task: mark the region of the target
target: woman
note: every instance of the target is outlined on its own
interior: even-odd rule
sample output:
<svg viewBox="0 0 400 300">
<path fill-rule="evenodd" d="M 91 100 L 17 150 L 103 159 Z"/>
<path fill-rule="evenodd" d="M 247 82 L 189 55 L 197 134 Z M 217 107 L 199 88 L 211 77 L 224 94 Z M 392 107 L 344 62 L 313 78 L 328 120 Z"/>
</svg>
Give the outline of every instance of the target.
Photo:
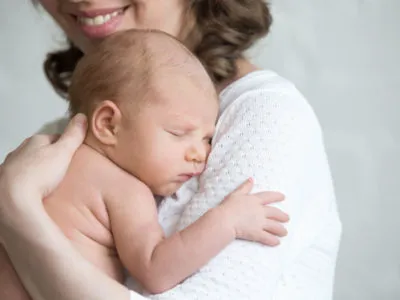
<svg viewBox="0 0 400 300">
<path fill-rule="evenodd" d="M 292 84 L 270 71 L 259 70 L 244 57 L 244 51 L 268 32 L 271 24 L 270 11 L 262 0 L 70 0 L 40 0 L 41 4 L 61 26 L 71 42 L 70 49 L 49 55 L 45 64 L 46 74 L 56 90 L 64 97 L 71 73 L 82 54 L 96 46 L 97 41 L 116 31 L 132 28 L 150 28 L 163 30 L 177 37 L 198 56 L 208 70 L 220 93 L 221 111 L 207 168 L 199 181 L 199 188 L 191 199 L 166 199 L 161 204 L 159 214 L 164 229 L 169 232 L 185 227 L 210 207 L 216 205 L 245 178 L 254 177 L 257 190 L 278 190 L 287 196 L 281 208 L 290 214 L 289 234 L 279 247 L 267 248 L 251 243 L 236 241 L 198 273 L 168 292 L 150 298 L 161 299 L 331 299 L 336 258 L 341 229 L 320 127 L 312 109 Z M 8 157 L 0 171 L 0 234 L 1 240 L 25 286 L 34 299 L 134 299 L 140 296 L 106 277 L 78 255 L 45 213 L 41 201 L 60 181 L 75 150 L 82 141 L 85 128 L 83 117 L 79 116 L 71 122 L 60 140 L 52 144 L 54 136 L 36 136 L 27 141 Z M 29 257 L 23 249 L 29 249 Z"/>
</svg>

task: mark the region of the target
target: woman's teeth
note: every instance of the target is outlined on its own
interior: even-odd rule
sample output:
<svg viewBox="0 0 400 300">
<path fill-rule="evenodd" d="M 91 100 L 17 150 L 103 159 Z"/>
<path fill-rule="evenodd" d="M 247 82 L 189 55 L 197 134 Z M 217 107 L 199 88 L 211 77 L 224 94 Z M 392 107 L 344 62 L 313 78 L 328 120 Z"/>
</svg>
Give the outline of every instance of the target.
<svg viewBox="0 0 400 300">
<path fill-rule="evenodd" d="M 123 10 L 118 10 L 120 11 L 115 11 L 115 12 L 103 15 L 97 15 L 97 16 L 92 18 L 86 17 L 77 17 L 79 23 L 90 26 L 99 26 L 104 24 L 113 18 L 123 13 Z"/>
</svg>

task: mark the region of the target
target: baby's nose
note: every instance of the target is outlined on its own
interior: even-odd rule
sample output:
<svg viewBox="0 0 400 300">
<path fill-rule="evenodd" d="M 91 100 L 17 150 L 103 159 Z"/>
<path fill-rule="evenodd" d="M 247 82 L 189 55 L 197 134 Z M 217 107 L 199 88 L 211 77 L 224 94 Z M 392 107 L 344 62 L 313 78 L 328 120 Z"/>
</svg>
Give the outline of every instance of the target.
<svg viewBox="0 0 400 300">
<path fill-rule="evenodd" d="M 200 163 L 204 163 L 206 161 L 207 155 L 207 150 L 203 145 L 200 145 L 196 146 L 189 148 L 186 154 L 186 160 L 190 162 Z"/>
</svg>

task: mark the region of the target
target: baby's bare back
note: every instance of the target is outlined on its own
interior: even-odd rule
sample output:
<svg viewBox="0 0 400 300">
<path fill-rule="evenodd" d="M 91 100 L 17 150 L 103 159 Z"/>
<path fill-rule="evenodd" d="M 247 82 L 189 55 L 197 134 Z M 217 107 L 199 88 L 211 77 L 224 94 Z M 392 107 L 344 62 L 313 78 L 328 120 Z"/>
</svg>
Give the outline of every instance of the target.
<svg viewBox="0 0 400 300">
<path fill-rule="evenodd" d="M 113 180 L 109 177 L 117 167 L 107 159 L 88 147 L 84 145 L 77 152 L 63 181 L 51 196 L 44 200 L 44 206 L 49 215 L 81 254 L 87 259 L 110 276 L 120 282 L 124 281 L 123 270 L 116 249 L 112 233 L 105 200 L 103 196 L 105 189 L 118 189 L 117 182 Z"/>
</svg>

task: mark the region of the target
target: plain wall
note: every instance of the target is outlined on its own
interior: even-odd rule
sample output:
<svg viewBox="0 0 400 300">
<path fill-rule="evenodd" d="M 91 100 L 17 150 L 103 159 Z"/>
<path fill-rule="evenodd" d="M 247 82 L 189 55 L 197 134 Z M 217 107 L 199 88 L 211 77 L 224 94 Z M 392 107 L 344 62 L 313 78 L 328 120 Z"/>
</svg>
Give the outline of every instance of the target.
<svg viewBox="0 0 400 300">
<path fill-rule="evenodd" d="M 274 24 L 271 35 L 249 53 L 261 67 L 270 68 L 293 81 L 308 99 L 318 115 L 324 131 L 326 144 L 333 173 L 344 231 L 338 262 L 335 289 L 335 300 L 390 300 L 400 299 L 400 240 L 399 235 L 400 221 L 398 217 L 400 210 L 399 192 L 397 182 L 400 178 L 400 122 L 397 116 L 400 110 L 400 57 L 400 0 L 335 0 L 274 0 L 273 4 Z M 27 0 L 0 0 L 0 161 L 27 136 L 35 132 L 45 123 L 63 115 L 67 106 L 51 89 L 42 72 L 42 62 L 48 50 L 55 49 L 62 44 L 62 39 L 53 23 L 40 10 L 35 11 Z"/>
</svg>

